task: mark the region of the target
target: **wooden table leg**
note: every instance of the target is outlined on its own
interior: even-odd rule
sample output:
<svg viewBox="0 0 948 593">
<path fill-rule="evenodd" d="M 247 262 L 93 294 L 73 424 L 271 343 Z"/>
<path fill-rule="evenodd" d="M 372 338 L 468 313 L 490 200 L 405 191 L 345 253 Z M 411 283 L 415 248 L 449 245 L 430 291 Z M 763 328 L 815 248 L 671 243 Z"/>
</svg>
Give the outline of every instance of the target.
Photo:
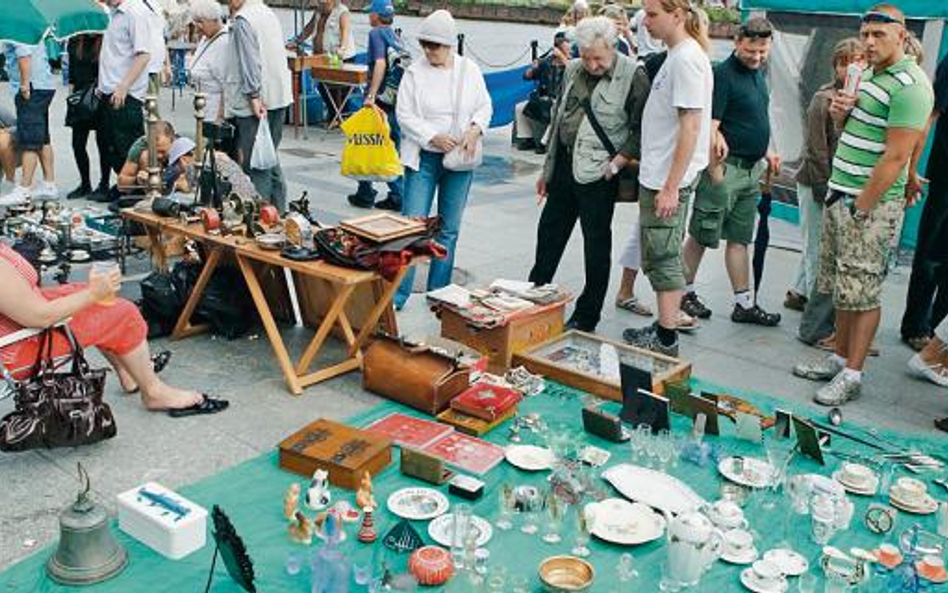
<svg viewBox="0 0 948 593">
<path fill-rule="evenodd" d="M 387 328 L 392 335 L 397 335 L 397 324 L 394 319 L 394 314 L 392 310 L 392 301 L 399 286 L 410 268 L 409 266 L 404 266 L 384 291 L 364 321 L 359 333 L 354 342 L 350 344 L 349 356 L 354 356 L 361 348 L 367 338 L 375 329 L 382 315 L 387 312 L 392 318 L 385 323 L 392 326 Z"/>
<path fill-rule="evenodd" d="M 300 395 L 302 391 L 302 386 L 296 373 L 283 340 L 259 282 L 254 272 L 252 264 L 237 253 L 236 259 L 246 282 L 268 337 L 289 389 L 295 395 Z"/>
<path fill-rule="evenodd" d="M 165 272 L 168 271 L 167 262 L 167 257 L 162 239 L 162 233 L 159 227 L 148 225 L 144 225 L 152 247 L 151 254 L 153 263 L 157 270 Z"/>
<path fill-rule="evenodd" d="M 301 374 L 306 372 L 314 358 L 321 348 L 326 338 L 342 313 L 357 285 L 344 285 L 338 291 L 329 310 L 324 317 L 315 335 L 303 354 L 296 367 L 296 373 Z M 349 329 L 350 335 L 352 331 L 350 325 Z"/>
<path fill-rule="evenodd" d="M 207 258 L 200 274 L 182 311 L 177 320 L 171 335 L 171 340 L 177 340 L 205 332 L 209 329 L 209 324 L 205 323 L 195 325 L 191 325 L 191 319 L 209 281 L 221 258 L 223 248 L 216 246 L 211 246 Z"/>
</svg>

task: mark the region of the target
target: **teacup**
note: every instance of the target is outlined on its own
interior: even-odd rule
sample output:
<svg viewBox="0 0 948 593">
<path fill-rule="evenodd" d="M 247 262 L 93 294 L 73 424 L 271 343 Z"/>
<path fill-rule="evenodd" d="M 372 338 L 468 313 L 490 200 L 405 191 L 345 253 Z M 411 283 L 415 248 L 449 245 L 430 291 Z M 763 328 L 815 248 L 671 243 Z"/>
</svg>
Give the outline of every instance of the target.
<svg viewBox="0 0 948 593">
<path fill-rule="evenodd" d="M 709 517 L 715 525 L 726 529 L 745 528 L 748 526 L 741 507 L 733 501 L 729 500 L 719 500 L 712 505 L 708 512 Z"/>
<path fill-rule="evenodd" d="M 784 579 L 784 575 L 777 564 L 771 561 L 765 560 L 757 560 L 752 565 L 752 575 L 755 580 L 766 589 L 776 588 Z"/>
<path fill-rule="evenodd" d="M 893 492 L 900 501 L 910 504 L 916 504 L 922 502 L 927 492 L 927 488 L 925 484 L 919 480 L 908 477 L 900 477 L 893 488 Z"/>
<path fill-rule="evenodd" d="M 843 463 L 842 468 L 841 477 L 849 484 L 858 488 L 868 487 L 871 483 L 874 476 L 873 471 L 868 467 L 864 465 L 853 463 Z"/>
<path fill-rule="evenodd" d="M 925 578 L 931 580 L 943 580 L 946 576 L 945 562 L 940 556 L 934 555 L 927 555 L 922 558 L 917 567 L 918 572 Z"/>
<path fill-rule="evenodd" d="M 742 558 L 755 548 L 752 534 L 744 529 L 733 529 L 726 532 L 724 536 L 725 550 L 727 556 L 738 558 Z"/>
<path fill-rule="evenodd" d="M 902 556 L 899 548 L 892 544 L 884 543 L 879 546 L 875 551 L 876 556 L 879 562 L 885 566 L 890 567 L 898 565 L 902 561 Z"/>
</svg>

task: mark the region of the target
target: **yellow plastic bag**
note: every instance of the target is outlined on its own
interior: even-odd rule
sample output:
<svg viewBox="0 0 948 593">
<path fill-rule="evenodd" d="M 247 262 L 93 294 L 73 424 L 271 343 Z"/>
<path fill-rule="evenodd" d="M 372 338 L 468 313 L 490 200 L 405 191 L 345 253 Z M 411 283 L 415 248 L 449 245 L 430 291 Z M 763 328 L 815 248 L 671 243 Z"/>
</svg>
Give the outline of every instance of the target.
<svg viewBox="0 0 948 593">
<path fill-rule="evenodd" d="M 364 107 L 343 122 L 341 128 L 346 137 L 346 144 L 343 150 L 341 169 L 342 175 L 361 181 L 392 181 L 404 174 L 398 153 L 390 136 L 390 130 L 385 114 L 378 108 Z"/>
</svg>

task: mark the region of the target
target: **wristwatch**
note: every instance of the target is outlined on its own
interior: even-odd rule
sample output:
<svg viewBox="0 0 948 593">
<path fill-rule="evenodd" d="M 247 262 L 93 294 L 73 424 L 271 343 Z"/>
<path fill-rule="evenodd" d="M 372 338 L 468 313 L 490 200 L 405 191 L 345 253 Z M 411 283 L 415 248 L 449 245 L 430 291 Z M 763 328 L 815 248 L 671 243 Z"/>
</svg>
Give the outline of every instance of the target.
<svg viewBox="0 0 948 593">
<path fill-rule="evenodd" d="M 610 162 L 609 165 L 610 171 L 612 176 L 615 176 L 619 174 L 620 170 L 620 168 L 614 163 L 616 162 Z"/>
<path fill-rule="evenodd" d="M 860 209 L 856 207 L 855 201 L 850 204 L 849 209 L 851 215 L 853 219 L 860 222 L 865 220 L 869 218 L 869 211 Z"/>
</svg>

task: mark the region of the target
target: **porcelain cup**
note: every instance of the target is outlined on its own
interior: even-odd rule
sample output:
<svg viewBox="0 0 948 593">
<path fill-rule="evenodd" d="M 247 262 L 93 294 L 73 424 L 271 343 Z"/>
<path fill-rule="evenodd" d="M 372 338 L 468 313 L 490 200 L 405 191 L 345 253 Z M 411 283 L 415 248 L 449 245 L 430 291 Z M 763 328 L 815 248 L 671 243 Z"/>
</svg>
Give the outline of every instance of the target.
<svg viewBox="0 0 948 593">
<path fill-rule="evenodd" d="M 876 551 L 876 555 L 880 563 L 889 566 L 893 565 L 899 562 L 901 558 L 901 554 L 898 548 L 892 544 L 885 543 L 880 545 Z"/>
<path fill-rule="evenodd" d="M 944 575 L 945 571 L 945 562 L 940 556 L 934 555 L 927 555 L 922 558 L 919 567 L 919 571 L 924 577 L 938 579 Z"/>
<path fill-rule="evenodd" d="M 725 533 L 724 539 L 726 554 L 733 557 L 744 557 L 748 552 L 754 548 L 753 536 L 747 531 L 743 529 L 733 529 Z"/>
<path fill-rule="evenodd" d="M 868 487 L 871 483 L 874 476 L 873 471 L 865 465 L 853 463 L 844 463 L 842 466 L 842 478 L 851 485 L 860 488 Z"/>
<path fill-rule="evenodd" d="M 779 567 L 776 563 L 766 560 L 757 560 L 752 565 L 752 570 L 755 580 L 766 589 L 775 589 L 783 579 L 783 574 Z"/>
<path fill-rule="evenodd" d="M 745 528 L 748 526 L 742 510 L 735 502 L 728 500 L 719 500 L 712 505 L 708 513 L 710 518 L 715 525 L 726 529 Z"/>
<path fill-rule="evenodd" d="M 919 480 L 908 477 L 902 477 L 897 480 L 894 488 L 894 492 L 901 501 L 910 504 L 915 504 L 919 503 L 924 499 L 927 489 L 926 485 Z"/>
</svg>

